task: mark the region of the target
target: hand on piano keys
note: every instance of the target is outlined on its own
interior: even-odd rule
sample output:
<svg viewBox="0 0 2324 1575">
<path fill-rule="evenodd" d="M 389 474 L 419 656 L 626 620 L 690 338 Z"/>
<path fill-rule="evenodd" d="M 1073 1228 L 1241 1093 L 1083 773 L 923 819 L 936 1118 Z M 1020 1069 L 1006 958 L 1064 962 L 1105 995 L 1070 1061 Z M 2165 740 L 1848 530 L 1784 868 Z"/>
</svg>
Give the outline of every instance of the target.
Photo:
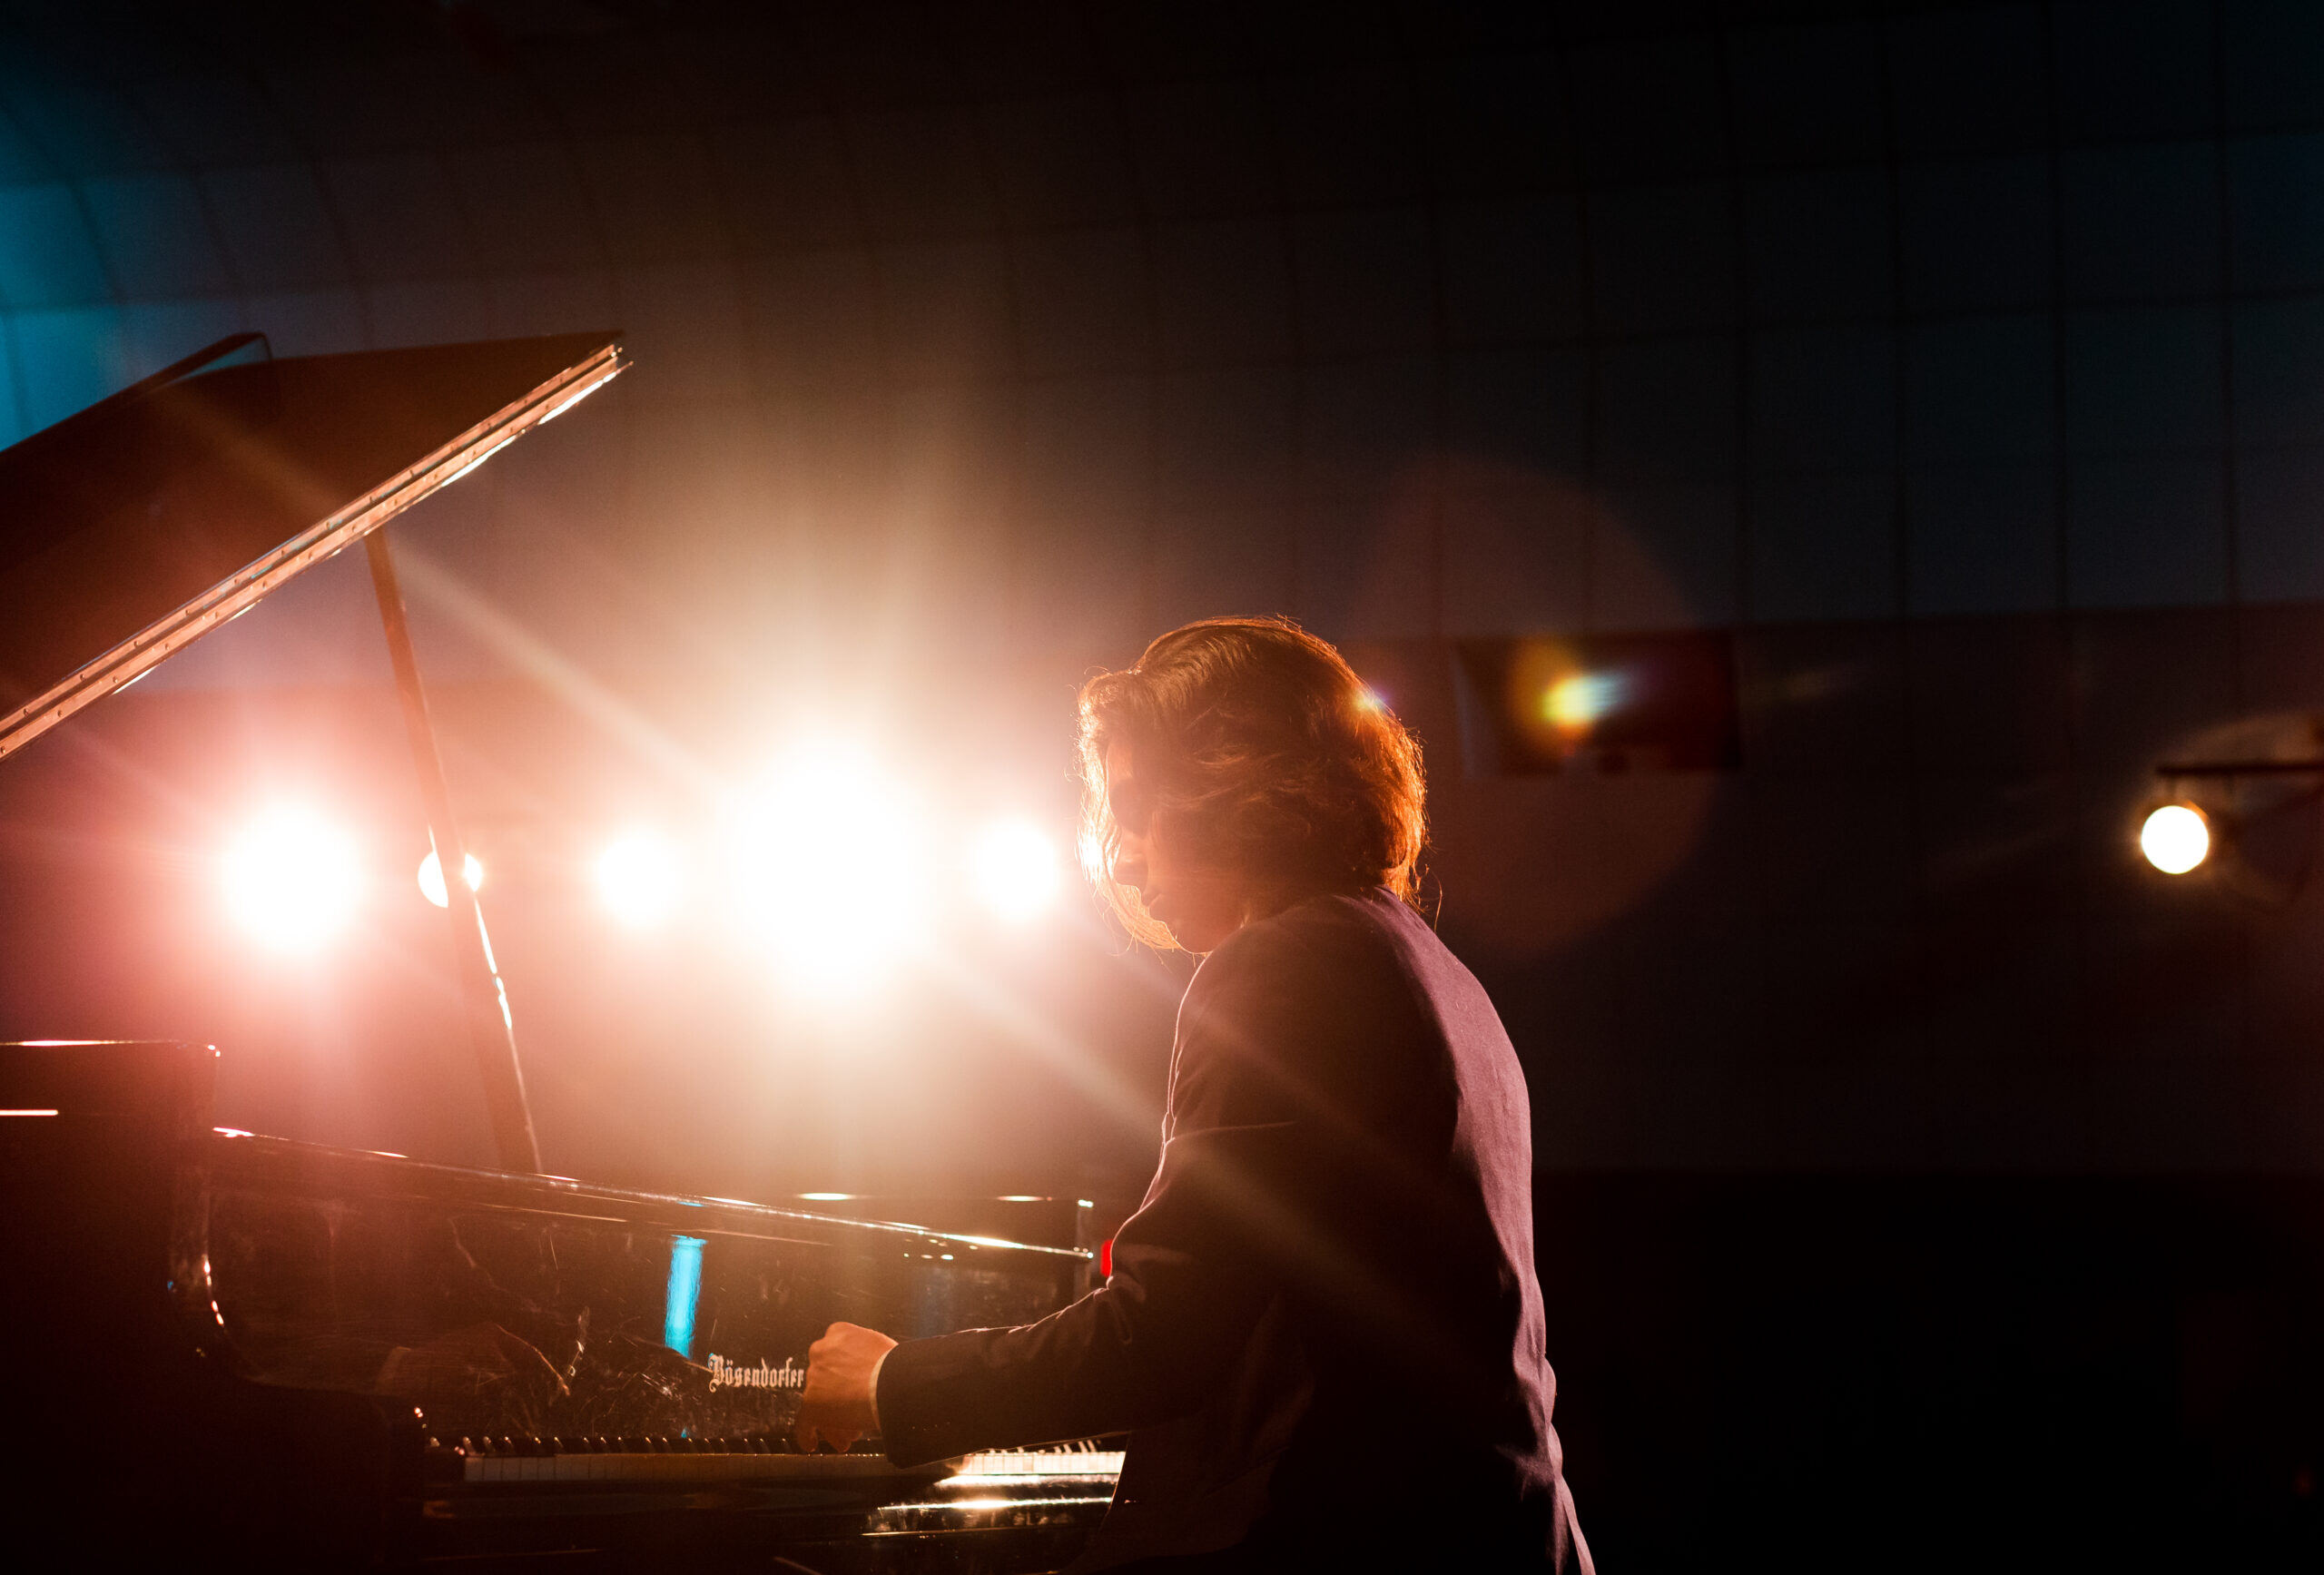
<svg viewBox="0 0 2324 1575">
<path fill-rule="evenodd" d="M 835 1451 L 845 1453 L 862 1435 L 879 1431 L 874 1384 L 881 1360 L 899 1342 L 875 1331 L 845 1322 L 836 1322 L 811 1346 L 809 1369 L 793 1435 L 801 1451 L 812 1454 L 820 1440 L 828 1441 Z"/>
</svg>

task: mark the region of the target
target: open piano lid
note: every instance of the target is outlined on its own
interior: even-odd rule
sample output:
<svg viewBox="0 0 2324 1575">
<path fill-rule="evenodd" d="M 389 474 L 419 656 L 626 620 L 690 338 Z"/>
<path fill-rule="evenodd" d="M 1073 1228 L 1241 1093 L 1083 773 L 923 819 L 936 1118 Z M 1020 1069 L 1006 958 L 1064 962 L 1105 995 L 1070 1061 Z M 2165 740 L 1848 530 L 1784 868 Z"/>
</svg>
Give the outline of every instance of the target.
<svg viewBox="0 0 2324 1575">
<path fill-rule="evenodd" d="M 242 359 L 260 336 L 236 335 L 0 452 L 0 757 L 84 706 L 123 685 L 306 568 L 356 542 L 534 426 L 556 416 L 625 368 L 617 335 L 606 332 L 279 359 Z"/>
</svg>

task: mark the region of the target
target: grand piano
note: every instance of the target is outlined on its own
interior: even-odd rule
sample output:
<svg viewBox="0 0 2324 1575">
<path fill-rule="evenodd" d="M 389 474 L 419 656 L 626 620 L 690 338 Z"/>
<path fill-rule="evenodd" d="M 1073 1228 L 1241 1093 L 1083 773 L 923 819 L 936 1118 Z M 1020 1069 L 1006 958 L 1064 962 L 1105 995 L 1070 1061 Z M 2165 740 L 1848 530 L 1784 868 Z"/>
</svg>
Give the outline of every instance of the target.
<svg viewBox="0 0 2324 1575">
<path fill-rule="evenodd" d="M 791 1435 L 810 1344 L 835 1318 L 911 1335 L 1040 1317 L 1088 1283 L 1088 1251 L 726 1200 L 645 1194 L 541 1175 L 509 1014 L 476 896 L 452 881 L 446 945 L 502 1168 L 466 1170 L 216 1127 L 211 1099 L 220 1049 L 192 1042 L 24 1043 L 0 1046 L 0 1334 L 9 1358 L 5 1483 L 15 1522 L 95 1555 L 290 1568 L 743 1568 L 818 1572 L 1051 1570 L 1070 1560 L 1105 1511 L 1120 1456 L 1086 1441 L 895 1471 L 872 1438 L 845 1452 L 801 1452 Z M 255 335 L 235 336 L 0 454 L 0 771 L 12 754 L 331 554 L 360 545 L 369 560 L 433 843 L 447 870 L 463 858 L 383 527 L 396 515 L 624 370 L 619 337 L 606 333 L 277 360 Z"/>
</svg>

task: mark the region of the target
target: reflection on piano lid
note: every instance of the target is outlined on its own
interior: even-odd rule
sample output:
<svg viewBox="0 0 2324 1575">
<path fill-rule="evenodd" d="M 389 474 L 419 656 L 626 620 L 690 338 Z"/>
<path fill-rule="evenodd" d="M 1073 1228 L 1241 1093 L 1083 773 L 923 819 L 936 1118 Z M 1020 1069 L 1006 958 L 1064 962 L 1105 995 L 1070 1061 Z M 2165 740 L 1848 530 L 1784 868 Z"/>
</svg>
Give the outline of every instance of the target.
<svg viewBox="0 0 2324 1575">
<path fill-rule="evenodd" d="M 0 453 L 0 757 L 9 753 L 94 700 L 122 687 L 198 636 L 239 615 L 288 579 L 364 536 L 618 374 L 626 366 L 616 336 L 608 332 L 270 360 L 259 334 L 232 336 Z"/>
<path fill-rule="evenodd" d="M 275 587 L 351 544 L 364 542 L 434 848 L 457 865 L 464 861 L 383 527 L 388 521 L 613 379 L 625 365 L 616 334 L 584 334 L 272 360 L 260 334 L 227 338 L 0 453 L 0 758 L 140 676 L 183 645 L 245 612 Z M 460 992 L 500 1159 L 508 1169 L 538 1170 L 538 1157 L 501 985 L 472 891 L 446 910 Z"/>
</svg>

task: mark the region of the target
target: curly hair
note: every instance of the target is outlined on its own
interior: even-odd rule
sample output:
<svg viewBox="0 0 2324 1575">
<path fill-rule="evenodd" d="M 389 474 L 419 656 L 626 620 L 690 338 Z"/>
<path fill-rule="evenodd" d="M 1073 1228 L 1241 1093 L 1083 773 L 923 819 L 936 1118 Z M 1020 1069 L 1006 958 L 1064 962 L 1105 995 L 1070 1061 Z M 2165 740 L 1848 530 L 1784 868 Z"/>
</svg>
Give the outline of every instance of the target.
<svg viewBox="0 0 2324 1575">
<path fill-rule="evenodd" d="M 1162 948 L 1174 944 L 1167 932 L 1111 874 L 1120 832 L 1107 798 L 1107 750 L 1118 740 L 1129 741 L 1157 824 L 1195 856 L 1243 871 L 1279 899 L 1384 885 L 1403 901 L 1413 901 L 1426 832 L 1421 744 L 1333 646 L 1286 618 L 1218 617 L 1188 624 L 1154 639 L 1133 667 L 1092 676 L 1080 690 L 1078 742 L 1082 797 L 1081 861 L 1100 895 L 1134 937 Z"/>
</svg>

